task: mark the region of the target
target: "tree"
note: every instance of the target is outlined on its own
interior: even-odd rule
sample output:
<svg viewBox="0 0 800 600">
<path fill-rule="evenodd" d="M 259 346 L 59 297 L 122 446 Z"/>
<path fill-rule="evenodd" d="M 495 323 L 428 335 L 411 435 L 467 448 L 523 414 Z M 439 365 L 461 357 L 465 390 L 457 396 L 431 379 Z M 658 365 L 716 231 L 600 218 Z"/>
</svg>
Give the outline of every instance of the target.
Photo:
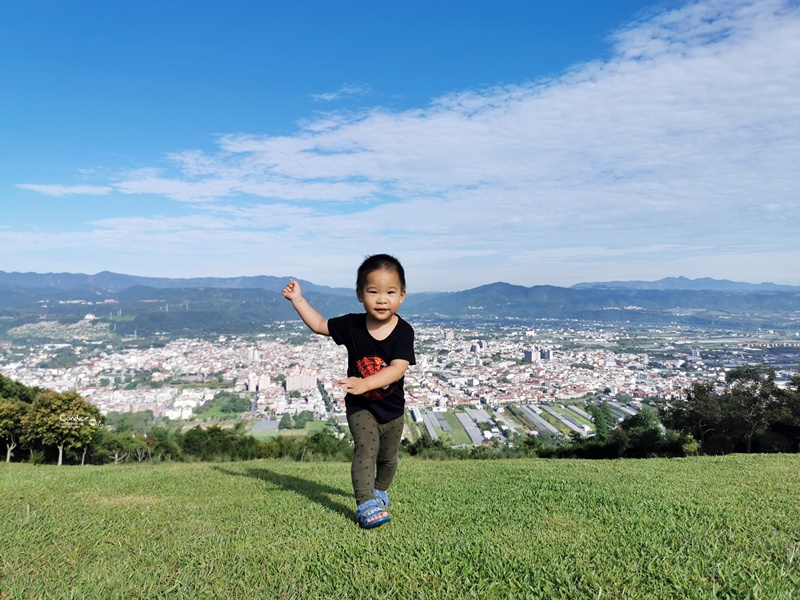
<svg viewBox="0 0 800 600">
<path fill-rule="evenodd" d="M 333 401 L 331 398 L 322 381 L 318 379 L 317 383 L 319 391 L 328 411 L 333 412 L 334 410 Z"/>
<path fill-rule="evenodd" d="M 213 426 L 207 431 L 198 425 L 186 432 L 183 441 L 183 449 L 184 453 L 206 460 L 218 452 L 218 441 L 210 438 L 216 437 L 216 433 L 221 430 L 218 426 Z"/>
<path fill-rule="evenodd" d="M 607 440 L 615 426 L 615 420 L 608 405 L 604 403 L 599 405 L 587 405 L 587 412 L 592 416 L 595 429 L 595 439 L 602 443 Z"/>
<path fill-rule="evenodd" d="M 202 460 L 223 459 L 230 459 L 238 454 L 237 438 L 240 434 L 236 431 L 226 431 L 215 425 L 203 430 L 199 425 L 187 431 L 184 436 L 183 447 L 184 453 L 198 457 Z M 257 456 L 257 441 L 253 448 L 253 457 Z"/>
<path fill-rule="evenodd" d="M 776 407 L 775 369 L 766 369 L 761 365 L 746 365 L 729 371 L 726 375 L 726 381 L 730 387 L 725 397 L 730 410 L 730 418 L 731 428 L 739 433 L 745 441 L 747 454 L 752 451 L 752 440 L 756 432 L 766 427 L 769 421 L 771 411 Z"/>
<path fill-rule="evenodd" d="M 51 391 L 42 391 L 36 395 L 29 409 L 22 418 L 22 427 L 24 431 L 24 441 L 56 446 L 58 450 L 58 465 L 62 466 L 64 449 L 83 449 L 82 465 L 85 459 L 86 451 L 96 436 L 102 421 L 102 415 L 96 407 L 88 403 L 79 395 L 73 392 L 58 393 Z"/>
<path fill-rule="evenodd" d="M 259 458 L 276 458 L 279 456 L 280 448 L 279 443 L 273 440 L 269 440 L 260 443 L 258 453 Z"/>
<path fill-rule="evenodd" d="M 220 408 L 220 412 L 225 413 L 240 413 L 249 411 L 251 404 L 250 399 L 231 394 L 225 394 L 224 392 L 216 395 L 214 399 L 223 398 L 224 402 Z"/>
<path fill-rule="evenodd" d="M 537 435 L 528 435 L 521 439 L 520 445 L 525 455 L 535 456 L 541 448 L 542 443 Z"/>
<path fill-rule="evenodd" d="M 103 429 L 98 437 L 97 444 L 97 454 L 103 463 L 106 460 L 113 460 L 114 465 L 125 461 L 133 450 L 135 441 L 130 432 L 114 431 Z"/>
<path fill-rule="evenodd" d="M 279 423 L 278 429 L 289 429 L 293 428 L 293 421 L 291 415 L 288 413 L 283 413 Z"/>
<path fill-rule="evenodd" d="M 22 419 L 29 405 L 15 398 L 12 399 L 0 398 L 0 438 L 5 439 L 7 448 L 6 463 L 10 462 L 13 450 L 17 447 L 22 431 Z"/>
<path fill-rule="evenodd" d="M 410 456 L 429 457 L 441 457 L 445 452 L 447 447 L 441 439 L 435 441 L 427 435 L 423 435 L 412 443 L 403 445 Z"/>
<path fill-rule="evenodd" d="M 0 397 L 7 399 L 16 399 L 29 404 L 32 402 L 36 394 L 42 390 L 38 388 L 34 388 L 28 387 L 7 377 L 0 375 Z"/>
<path fill-rule="evenodd" d="M 133 434 L 132 438 L 133 442 L 133 449 L 137 462 L 143 462 L 146 458 L 152 461 L 151 447 L 148 442 L 148 438 L 147 434 L 141 435 L 137 434 Z"/>
<path fill-rule="evenodd" d="M 631 444 L 629 431 L 621 428 L 613 430 L 606 443 L 609 452 L 613 452 L 618 459 L 626 456 Z"/>
<path fill-rule="evenodd" d="M 651 408 L 645 406 L 639 412 L 624 419 L 620 425 L 620 430 L 625 433 L 627 455 L 631 457 L 643 458 L 656 455 L 663 437 L 663 431 L 657 412 Z"/>
<path fill-rule="evenodd" d="M 115 411 L 109 412 L 106 416 L 106 424 L 115 430 L 121 432 L 133 432 L 145 435 L 154 420 L 154 415 L 152 410 L 147 410 L 130 413 L 122 413 Z"/>
<path fill-rule="evenodd" d="M 153 427 L 148 434 L 148 442 L 153 441 L 153 451 L 158 457 L 165 456 L 168 461 L 175 459 L 180 459 L 182 455 L 182 451 L 180 443 L 179 433 L 173 430 L 162 427 Z"/>
<path fill-rule="evenodd" d="M 780 392 L 780 397 L 781 417 L 785 424 L 793 431 L 796 450 L 800 452 L 800 369 L 797 373 L 793 375 L 789 384 L 785 389 Z"/>
<path fill-rule="evenodd" d="M 713 382 L 694 382 L 686 392 L 684 397 L 676 401 L 661 412 L 661 420 L 667 428 L 691 435 L 703 445 L 708 435 L 716 431 L 722 434 L 723 422 L 722 398 L 715 391 Z"/>
<path fill-rule="evenodd" d="M 312 412 L 307 410 L 303 410 L 295 416 L 295 423 L 294 427 L 297 429 L 301 429 L 305 428 L 306 424 L 311 422 L 314 420 L 314 416 Z"/>
<path fill-rule="evenodd" d="M 338 438 L 328 429 L 324 429 L 313 434 L 307 437 L 303 443 L 304 450 L 308 450 L 314 454 L 329 460 L 339 456 L 346 456 L 349 449 L 349 444 Z"/>
</svg>

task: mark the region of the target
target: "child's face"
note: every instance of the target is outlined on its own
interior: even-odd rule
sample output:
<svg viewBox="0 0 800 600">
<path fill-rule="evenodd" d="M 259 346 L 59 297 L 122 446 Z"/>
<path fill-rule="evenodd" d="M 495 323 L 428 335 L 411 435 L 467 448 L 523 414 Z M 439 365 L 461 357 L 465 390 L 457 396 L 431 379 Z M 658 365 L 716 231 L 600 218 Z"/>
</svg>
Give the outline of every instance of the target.
<svg viewBox="0 0 800 600">
<path fill-rule="evenodd" d="M 367 313 L 372 319 L 382 322 L 390 320 L 397 312 L 405 297 L 405 291 L 402 287 L 399 277 L 396 271 L 384 269 L 378 269 L 368 274 L 363 288 L 357 291 L 358 300 L 362 303 Z"/>
</svg>

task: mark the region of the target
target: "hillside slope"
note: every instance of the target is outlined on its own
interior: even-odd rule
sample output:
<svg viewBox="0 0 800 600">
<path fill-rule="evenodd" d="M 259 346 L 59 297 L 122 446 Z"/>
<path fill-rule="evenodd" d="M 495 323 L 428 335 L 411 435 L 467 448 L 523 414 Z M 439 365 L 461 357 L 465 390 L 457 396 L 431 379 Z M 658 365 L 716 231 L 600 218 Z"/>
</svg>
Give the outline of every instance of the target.
<svg viewBox="0 0 800 600">
<path fill-rule="evenodd" d="M 0 566 L 0 585 L 5 597 L 158 598 L 564 598 L 793 598 L 800 586 L 800 457 L 792 454 L 628 461 L 521 460 L 433 462 L 403 459 L 392 493 L 391 524 L 366 532 L 355 525 L 348 464 L 258 461 L 242 463 L 134 465 L 115 467 L 35 467 L 16 464 L 0 466 L 0 495 L 6 499 L 0 529 L 5 548 Z"/>
</svg>

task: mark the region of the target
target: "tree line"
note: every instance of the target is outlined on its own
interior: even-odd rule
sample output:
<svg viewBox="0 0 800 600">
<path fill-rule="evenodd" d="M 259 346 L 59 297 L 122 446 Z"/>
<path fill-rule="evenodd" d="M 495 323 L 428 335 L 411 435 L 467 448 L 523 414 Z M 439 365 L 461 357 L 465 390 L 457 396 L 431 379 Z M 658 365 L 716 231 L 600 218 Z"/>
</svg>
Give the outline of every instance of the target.
<svg viewBox="0 0 800 600">
<path fill-rule="evenodd" d="M 713 455 L 735 453 L 800 452 L 800 371 L 792 376 L 787 386 L 776 385 L 776 370 L 760 365 L 747 365 L 729 370 L 723 382 L 694 382 L 680 398 L 652 406 L 644 406 L 640 412 L 617 421 L 606 403 L 588 405 L 586 410 L 592 416 L 595 432 L 590 438 L 574 432 L 567 438 L 544 431 L 532 436 L 515 435 L 508 444 L 499 443 L 467 448 L 453 447 L 425 436 L 404 447 L 409 454 L 423 458 L 441 459 L 496 458 L 535 456 L 543 458 L 576 458 L 599 459 L 663 457 L 681 457 L 702 454 Z"/>
<path fill-rule="evenodd" d="M 637 458 L 742 452 L 800 452 L 800 370 L 785 386 L 776 385 L 776 372 L 761 365 L 748 365 L 729 370 L 723 382 L 695 382 L 680 398 L 654 408 L 646 407 L 618 423 L 605 403 L 586 407 L 593 418 L 596 433 L 589 438 L 573 433 L 568 439 L 543 432 L 536 436 L 515 435 L 508 443 L 494 443 L 470 448 L 454 448 L 424 436 L 413 442 L 403 441 L 403 453 L 422 458 L 488 459 L 533 456 L 548 458 Z M 105 464 L 127 462 L 249 460 L 259 458 L 285 458 L 297 460 L 349 460 L 353 454 L 348 431 L 335 425 L 301 439 L 280 436 L 263 442 L 246 433 L 241 422 L 230 428 L 196 426 L 188 430 L 156 424 L 152 412 L 101 415 L 98 409 L 73 392 L 57 392 L 25 386 L 0 374 L 0 437 L 6 445 L 6 462 L 24 457 L 35 463 Z M 280 429 L 304 425 L 311 415 L 300 414 L 294 421 L 284 418 Z"/>
<path fill-rule="evenodd" d="M 640 412 L 616 424 L 607 405 L 590 406 L 586 410 L 593 416 L 595 435 L 589 439 L 572 435 L 568 444 L 540 449 L 540 456 L 592 458 L 618 458 L 675 457 L 701 454 L 712 455 L 736 453 L 800 452 L 800 371 L 792 376 L 787 386 L 776 385 L 776 370 L 759 365 L 745 365 L 727 371 L 723 382 L 695 382 L 678 398 L 654 407 L 644 407 Z"/>
<path fill-rule="evenodd" d="M 661 411 L 661 420 L 668 429 L 680 431 L 692 437 L 705 454 L 725 454 L 733 452 L 800 452 L 800 370 L 792 376 L 787 386 L 776 385 L 776 370 L 759 365 L 746 365 L 729 371 L 726 375 L 724 387 L 720 389 L 711 382 L 695 382 L 679 401 L 670 404 Z"/>
</svg>

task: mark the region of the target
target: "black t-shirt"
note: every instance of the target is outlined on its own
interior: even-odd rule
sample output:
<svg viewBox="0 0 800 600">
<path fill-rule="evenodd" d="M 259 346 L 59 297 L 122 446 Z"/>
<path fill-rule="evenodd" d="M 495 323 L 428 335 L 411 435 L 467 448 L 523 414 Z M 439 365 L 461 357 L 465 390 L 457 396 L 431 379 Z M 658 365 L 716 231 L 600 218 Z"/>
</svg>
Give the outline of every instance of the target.
<svg viewBox="0 0 800 600">
<path fill-rule="evenodd" d="M 348 351 L 348 364 L 347 375 L 364 378 L 375 373 L 389 365 L 394 359 L 407 360 L 411 365 L 415 364 L 414 343 L 414 332 L 412 327 L 398 315 L 398 321 L 393 331 L 383 340 L 377 340 L 370 335 L 366 323 L 366 313 L 342 315 L 328 320 L 328 328 L 332 339 L 338 345 L 344 345 Z M 402 416 L 405 407 L 404 392 L 404 377 L 385 388 L 374 390 L 358 396 L 348 393 L 344 399 L 348 411 L 360 408 L 366 408 L 374 414 L 379 423 L 386 423 Z"/>
</svg>

